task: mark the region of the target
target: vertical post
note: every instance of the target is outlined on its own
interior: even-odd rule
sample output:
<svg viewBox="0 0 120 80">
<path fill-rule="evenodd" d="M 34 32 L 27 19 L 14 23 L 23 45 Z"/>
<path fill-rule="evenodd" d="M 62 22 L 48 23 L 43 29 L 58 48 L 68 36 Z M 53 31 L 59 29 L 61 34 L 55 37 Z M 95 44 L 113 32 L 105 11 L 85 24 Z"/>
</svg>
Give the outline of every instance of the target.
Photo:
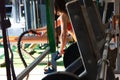
<svg viewBox="0 0 120 80">
<path fill-rule="evenodd" d="M 0 26 L 2 30 L 3 39 L 4 51 L 5 57 L 6 71 L 7 76 L 6 74 L 7 77 L 7 80 L 11 80 L 11 74 L 10 65 L 10 61 L 9 56 L 7 43 L 6 30 L 6 25 L 5 21 L 6 17 L 5 12 L 5 2 L 4 1 L 6 0 L 0 0 L 0 5 L 1 3 L 0 8 Z"/>
<path fill-rule="evenodd" d="M 47 20 L 46 18 L 47 22 L 47 32 L 50 49 L 50 52 L 53 53 L 55 53 L 53 54 L 52 55 L 52 61 L 51 59 L 52 62 L 51 63 L 53 67 L 54 70 L 56 70 L 56 62 L 57 61 L 53 60 L 54 55 L 55 55 L 56 48 L 55 45 L 56 47 L 55 42 L 54 29 L 54 0 L 46 0 L 46 16 Z"/>
<path fill-rule="evenodd" d="M 51 0 L 46 0 L 46 16 L 47 20 L 46 18 L 47 22 L 47 33 L 50 47 L 50 52 L 53 52 L 54 53 L 56 49 L 55 47 L 55 43 L 54 30 L 54 12 L 53 8 L 54 10 L 53 4 L 54 6 L 53 2 L 54 4 L 53 0 L 49 1 Z"/>
<path fill-rule="evenodd" d="M 120 1 L 119 0 L 115 0 L 114 5 L 114 10 L 116 15 L 120 14 Z"/>
<path fill-rule="evenodd" d="M 32 5 L 33 11 L 33 15 L 30 16 L 33 16 L 34 19 L 33 23 L 34 21 L 33 25 L 33 29 L 36 29 L 37 26 L 36 21 L 36 16 L 37 18 L 36 13 L 37 8 L 36 7 L 36 2 L 35 4 L 36 0 L 31 1 L 33 2 L 33 7 Z"/>
<path fill-rule="evenodd" d="M 19 6 L 19 0 L 12 0 L 12 15 L 15 20 L 15 22 L 20 22 L 20 18 L 19 9 L 20 4 Z"/>
<path fill-rule="evenodd" d="M 108 2 L 105 1 L 105 6 L 104 7 L 102 20 L 103 24 L 105 24 L 107 11 L 108 7 Z"/>
<path fill-rule="evenodd" d="M 117 36 L 118 38 L 117 38 L 117 45 L 118 45 L 118 48 L 117 48 L 118 50 L 117 50 L 117 58 L 116 58 L 116 70 L 115 69 L 116 73 L 118 72 L 118 73 L 120 73 L 120 38 L 119 37 L 120 37 L 120 32 L 118 33 L 119 35 Z M 114 11 L 115 13 L 114 14 L 119 16 L 120 13 L 120 1 L 119 0 L 115 0 L 115 2 L 114 2 Z M 120 18 L 119 19 L 118 27 L 120 27 Z M 120 28 L 119 28 L 120 29 Z"/>
<path fill-rule="evenodd" d="M 31 23 L 30 12 L 30 0 L 24 0 L 24 4 L 25 16 L 25 26 L 26 30 L 31 29 L 31 25 L 32 27 Z"/>
</svg>

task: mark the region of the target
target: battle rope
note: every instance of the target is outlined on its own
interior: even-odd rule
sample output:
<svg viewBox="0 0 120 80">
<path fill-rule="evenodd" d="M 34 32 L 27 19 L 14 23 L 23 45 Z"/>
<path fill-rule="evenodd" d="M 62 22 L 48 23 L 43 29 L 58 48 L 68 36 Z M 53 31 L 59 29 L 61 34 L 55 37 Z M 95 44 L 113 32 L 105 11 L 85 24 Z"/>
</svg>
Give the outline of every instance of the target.
<svg viewBox="0 0 120 80">
<path fill-rule="evenodd" d="M 33 30 L 29 30 L 24 32 L 19 36 L 17 47 L 18 47 L 18 52 L 20 57 L 22 61 L 24 66 L 25 66 L 26 69 L 27 65 L 27 64 L 23 57 L 21 49 L 21 46 L 22 48 L 21 43 L 22 39 L 25 34 L 32 34 L 41 35 L 39 33 Z M 28 79 L 29 74 L 27 77 Z"/>
</svg>

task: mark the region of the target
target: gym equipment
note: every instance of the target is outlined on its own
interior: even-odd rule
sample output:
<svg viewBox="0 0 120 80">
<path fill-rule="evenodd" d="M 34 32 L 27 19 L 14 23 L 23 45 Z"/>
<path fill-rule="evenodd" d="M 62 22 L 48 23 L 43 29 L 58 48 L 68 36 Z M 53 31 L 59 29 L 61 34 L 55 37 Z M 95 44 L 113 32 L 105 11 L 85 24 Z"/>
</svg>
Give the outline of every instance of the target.
<svg viewBox="0 0 120 80">
<path fill-rule="evenodd" d="M 11 54 L 11 58 L 10 60 L 8 49 L 8 43 L 6 35 L 6 29 L 11 26 L 11 24 L 9 20 L 10 19 L 6 19 L 5 4 L 5 1 L 3 0 L 4 1 L 0 1 L 0 5 L 1 3 L 0 8 L 0 29 L 2 29 L 3 42 L 4 46 L 3 44 L 4 48 L 5 61 L 6 65 L 6 76 L 8 80 L 14 79 L 15 80 L 16 80 L 16 77 L 14 69 L 13 62 L 10 61 L 13 59 L 13 54 Z"/>
<path fill-rule="evenodd" d="M 98 58 L 100 58 L 100 54 L 103 52 L 101 52 L 105 43 L 105 27 L 102 22 L 100 16 L 98 9 L 96 6 L 96 5 L 92 0 L 86 1 L 88 0 L 85 0 L 86 7 L 89 19 L 90 19 L 90 24 L 91 22 L 92 27 L 95 37 L 97 44 L 98 47 L 95 47 L 94 46 L 95 51 L 98 51 L 97 54 L 98 52 L 100 53 L 96 55 L 98 55 Z M 96 49 L 98 48 L 98 50 Z"/>
<path fill-rule="evenodd" d="M 114 63 L 114 67 L 115 66 L 117 66 L 113 68 L 117 68 L 115 70 L 115 73 L 120 73 L 120 70 L 119 65 L 120 67 L 119 61 L 120 55 L 119 57 L 120 51 L 120 44 L 119 46 L 120 42 L 119 44 L 120 40 L 120 37 L 119 39 L 120 35 L 120 27 L 119 29 L 120 23 L 120 15 L 113 15 L 112 18 L 112 23 L 111 21 L 112 25 L 112 28 L 111 26 L 112 30 L 113 33 L 112 34 L 113 38 L 114 42 L 113 40 L 113 45 L 115 45 L 115 50 L 112 51 L 116 51 L 117 54 L 115 55 L 117 56 L 116 61 L 116 65 Z M 115 61 L 113 62 L 115 63 Z M 114 58 L 113 57 L 113 59 L 114 59 Z"/>
<path fill-rule="evenodd" d="M 103 51 L 101 50 L 103 46 L 103 45 L 105 42 L 105 25 L 104 27 L 101 21 L 100 15 L 97 8 L 95 3 L 90 1 L 85 1 L 85 3 L 84 3 L 86 6 L 87 12 L 89 16 L 89 18 L 91 22 L 91 24 L 93 28 L 94 34 L 95 32 L 95 37 L 97 41 L 97 45 L 99 49 L 97 50 Z M 88 4 L 88 2 L 89 2 L 89 3 Z"/>
<path fill-rule="evenodd" d="M 104 40 L 105 42 L 104 38 L 105 40 L 104 34 L 105 36 L 105 31 L 101 25 L 99 21 L 99 17 L 98 19 L 99 16 L 97 12 L 96 10 L 98 10 L 94 7 L 96 6 L 92 4 L 92 0 L 90 3 L 88 0 L 85 0 L 86 6 L 86 10 L 85 7 L 81 6 L 82 12 L 81 12 L 78 10 L 77 9 L 80 5 L 78 4 L 81 4 L 77 1 L 72 3 L 74 4 L 70 4 L 72 5 L 67 7 L 67 8 L 69 12 L 70 18 L 73 25 L 74 30 L 76 35 L 76 37 L 78 41 L 77 41 L 80 48 L 81 48 L 81 53 L 83 54 L 81 54 L 83 58 L 82 58 L 85 64 L 85 66 L 87 69 L 86 68 L 87 72 L 86 70 L 87 73 L 90 78 L 87 79 L 94 80 L 95 80 L 95 77 L 96 74 L 90 74 L 90 67 L 91 66 L 87 67 L 88 65 L 90 63 L 87 63 L 87 60 L 91 59 L 91 61 L 93 60 L 89 57 L 93 55 L 93 57 L 97 58 L 94 60 L 98 61 L 100 58 L 99 53 L 100 55 L 100 50 L 103 49 L 104 43 L 105 43 Z M 82 24 L 84 23 L 85 23 L 85 24 L 87 28 L 89 37 L 91 37 L 88 39 L 92 42 L 90 42 L 92 47 L 93 51 L 94 54 L 90 53 L 92 54 L 90 55 L 89 56 L 90 52 L 89 53 L 85 55 L 86 54 L 82 53 L 82 49 L 84 52 L 83 46 L 85 48 L 82 44 L 82 40 L 80 39 L 84 39 L 85 35 L 84 37 L 81 37 L 87 33 L 83 33 L 82 27 L 84 26 Z M 84 17 L 84 19 L 86 22 L 86 23 L 84 22 L 80 20 L 82 19 L 83 21 L 82 17 Z M 111 80 L 113 80 L 115 77 L 113 74 L 112 76 Z M 111 71 L 112 72 L 107 74 L 112 74 L 114 73 Z M 98 65 L 95 63 L 93 64 L 91 65 Z M 92 67 L 97 67 L 98 66 L 94 66 Z M 88 45 L 86 44 L 87 46 L 85 47 L 88 47 Z M 94 78 L 94 79 L 90 79 L 92 78 L 94 77 Z M 83 14 L 80 13 L 84 12 L 83 13 Z M 98 30 L 97 31 L 97 32 L 94 31 Z M 88 50 L 88 49 L 89 48 L 85 49 Z M 108 54 L 107 51 L 106 54 Z M 101 55 L 104 56 L 104 54 Z M 96 68 L 94 68 L 95 71 Z M 110 71 L 107 69 L 106 69 L 106 70 Z M 103 34 L 100 33 L 102 32 Z M 89 76 L 94 76 L 92 77 Z M 98 17 L 96 16 L 98 15 Z M 89 21 L 90 19 L 90 23 Z M 81 24 L 79 23 L 81 22 Z M 102 44 L 101 42 L 102 40 Z M 82 47 L 80 47 L 81 45 Z M 84 16 L 81 16 L 82 15 Z M 95 24 L 96 23 L 98 24 Z M 109 37 L 110 39 L 110 36 Z M 107 58 L 106 59 L 107 61 Z"/>
<path fill-rule="evenodd" d="M 85 69 L 85 73 L 81 76 L 80 74 L 78 75 L 80 78 L 84 77 L 82 76 L 86 74 L 90 74 L 92 75 L 89 75 L 85 76 L 86 78 L 91 80 L 95 80 L 97 75 L 97 64 L 96 57 L 93 55 L 95 55 L 94 52 L 95 54 L 93 47 L 90 45 L 94 45 L 92 43 L 93 38 L 95 42 L 95 40 L 94 36 L 90 36 L 94 33 L 90 30 L 92 30 L 90 25 L 90 21 L 89 24 L 89 29 L 88 26 L 88 21 L 89 19 L 85 17 L 85 16 L 87 12 L 87 11 L 83 13 L 83 9 L 84 11 L 85 9 L 84 7 L 84 10 L 82 6 L 82 9 L 81 6 L 79 2 L 80 1 L 72 1 L 67 4 L 67 8 L 70 18 L 70 19 L 72 23 L 73 27 L 77 40 L 78 49 L 80 54 L 82 63 Z M 45 76 L 48 78 L 49 80 L 49 76 Z M 92 74 L 91 73 L 91 69 L 92 71 L 93 69 Z M 89 34 L 92 33 L 91 35 Z"/>
<path fill-rule="evenodd" d="M 91 80 L 95 80 L 97 75 L 97 57 L 98 53 L 94 52 L 96 51 L 95 48 L 97 46 L 96 44 L 96 40 L 93 32 L 92 29 L 91 22 L 90 24 L 89 18 L 87 14 L 86 8 L 85 7 L 80 5 L 79 1 L 74 1 L 69 3 L 65 6 L 67 6 L 67 10 L 69 15 L 69 17 L 73 26 L 74 31 L 77 39 L 77 43 L 79 51 L 84 68 L 85 66 L 86 74 L 90 74 L 91 74 L 86 76 L 87 78 Z M 95 71 L 92 71 L 92 75 L 91 73 L 91 70 L 93 70 Z M 78 8 L 80 9 L 77 9 Z"/>
<path fill-rule="evenodd" d="M 41 80 L 57 80 L 55 79 L 60 80 L 79 80 L 79 78 L 75 75 L 71 73 L 65 72 L 55 72 L 53 73 L 52 73 L 48 75 L 46 76 L 48 77 L 45 77 Z"/>
<path fill-rule="evenodd" d="M 93 42 L 92 43 L 93 47 L 93 51 L 94 50 L 96 54 L 94 55 L 99 55 L 101 52 L 103 48 L 104 44 L 106 40 L 105 39 L 105 35 L 104 37 L 105 33 L 105 29 L 102 27 L 102 23 L 98 21 L 100 21 L 99 15 L 95 6 L 96 5 L 94 5 L 88 1 L 85 1 L 86 5 L 87 13 L 83 7 L 82 8 L 84 15 L 82 15 L 86 17 L 83 19 L 86 19 L 87 22 L 86 25 L 89 24 L 89 25 L 88 29 L 90 29 L 91 28 L 89 22 L 87 20 L 88 20 L 87 17 L 89 17 L 91 25 L 92 25 L 92 28 L 94 33 L 93 35 L 90 31 L 89 35 L 90 36 L 94 36 L 95 33 L 95 35 L 96 44 L 95 45 L 95 41 Z M 76 15 L 74 10 L 73 12 L 71 9 L 72 8 L 73 8 L 74 9 L 75 9 L 75 6 L 74 8 L 73 7 L 73 6 L 70 8 L 70 6 L 68 9 L 71 10 L 70 12 L 69 14 L 71 19 L 71 22 L 73 22 L 75 26 L 75 21 L 76 16 L 80 14 L 81 13 L 78 14 L 77 12 Z M 113 80 L 115 77 L 113 73 L 112 69 L 105 69 L 108 70 L 107 78 L 110 74 L 112 75 L 110 79 Z M 80 30 L 78 31 L 77 32 L 78 28 L 77 28 L 74 26 L 72 27 L 75 27 L 74 30 L 76 29 L 77 34 L 78 36 L 76 37 L 80 40 L 81 37 L 79 35 L 81 31 Z M 97 62 L 99 58 L 100 59 L 100 56 L 97 56 L 98 58 L 96 58 L 96 60 Z M 78 41 L 79 44 L 81 44 L 81 41 Z M 81 26 L 83 25 L 78 25 L 76 22 L 77 25 L 76 26 Z M 97 51 L 96 47 L 97 48 L 99 49 Z M 105 56 L 103 53 L 102 56 Z M 87 57 L 83 56 L 84 57 L 86 57 L 82 59 L 84 59 Z M 88 15 L 85 14 L 88 13 Z M 107 51 L 106 54 L 108 54 Z M 89 54 L 85 55 L 88 56 L 88 55 Z M 104 59 L 107 60 L 107 59 L 108 58 Z M 109 38 L 111 37 L 110 35 Z M 86 3 L 88 2 L 90 3 Z M 87 30 L 89 31 L 91 30 L 89 30 Z M 102 35 L 101 33 L 102 31 Z M 93 39 L 95 38 L 91 38 Z M 93 40 L 90 40 L 92 41 L 93 41 Z M 97 43 L 97 47 L 96 46 Z M 73 15 L 75 16 L 72 16 Z M 81 20 L 81 17 L 80 18 Z M 95 24 L 96 23 L 98 24 Z"/>
<path fill-rule="evenodd" d="M 87 0 L 85 1 L 87 5 L 86 6 L 86 7 L 82 5 L 80 5 L 79 1 L 74 1 L 68 2 L 66 6 L 67 8 L 68 14 L 69 12 L 69 17 L 73 26 L 73 27 L 77 40 L 78 49 L 80 54 L 80 58 L 78 58 L 79 63 L 80 63 L 84 66 L 85 70 L 81 73 L 78 75 L 80 80 L 94 80 L 98 79 L 103 80 L 114 80 L 115 78 L 113 72 L 112 73 L 111 69 L 107 68 L 105 69 L 103 66 L 107 66 L 106 65 L 106 63 L 104 64 L 104 61 L 103 59 L 102 65 L 103 64 L 102 67 L 102 68 L 99 66 L 97 66 L 97 62 L 100 58 L 99 53 L 100 55 L 100 49 L 103 48 L 105 42 L 103 41 L 101 45 L 102 45 L 102 47 L 97 45 L 99 44 L 97 43 L 101 42 L 102 39 L 105 39 L 105 37 L 100 34 L 96 34 L 95 31 L 96 28 L 100 32 L 102 31 L 104 35 L 105 33 L 103 28 L 102 30 L 102 27 L 95 27 L 90 21 L 92 21 L 88 14 L 89 14 L 89 11 L 91 11 L 91 13 L 95 12 L 90 9 L 92 9 L 89 1 Z M 100 71 L 105 72 L 106 76 L 107 77 L 103 76 L 101 77 L 103 78 L 98 78 L 100 77 L 98 71 L 99 68 L 101 68 Z M 71 65 L 73 65 L 78 62 L 75 62 L 76 60 L 71 64 L 69 65 L 72 67 L 69 67 L 68 65 L 66 72 L 68 69 L 68 67 L 71 68 L 72 69 L 74 68 Z M 103 53 L 102 58 L 106 57 L 108 53 L 108 52 L 105 52 L 105 55 L 104 52 Z M 51 74 L 49 74 L 49 75 L 45 77 L 45 78 L 49 80 Z M 105 44 L 105 49 L 103 50 L 106 51 L 106 46 Z M 105 58 L 106 61 L 108 59 L 106 58 Z M 98 28 L 100 28 L 100 31 L 99 30 Z M 77 66 L 80 67 L 80 65 Z M 104 75 L 104 73 L 101 74 Z M 111 75 L 111 77 L 108 76 Z M 99 22 L 98 19 L 97 21 Z M 55 72 L 54 75 L 56 74 Z M 108 77 L 110 78 L 105 78 Z M 82 64 L 81 62 L 82 60 Z M 70 69 L 69 70 L 70 73 Z M 71 70 L 73 71 L 75 70 Z M 62 73 L 64 73 L 63 71 Z M 92 75 L 91 73 L 92 71 Z M 91 2 L 92 4 L 92 1 Z"/>
<path fill-rule="evenodd" d="M 64 57 L 63 58 L 64 66 L 66 67 L 70 64 L 76 59 L 79 57 L 80 57 L 79 51 L 77 45 L 77 43 L 75 43 L 71 44 L 67 49 L 65 49 Z"/>
<path fill-rule="evenodd" d="M 89 1 L 89 4 L 88 1 L 86 1 L 84 2 L 84 5 L 86 5 L 87 12 L 89 14 L 89 19 L 90 19 L 93 29 L 93 30 L 95 34 L 95 37 L 97 41 L 97 45 L 99 49 L 98 50 L 100 50 L 103 47 L 103 44 L 104 44 L 104 35 L 106 34 L 104 33 L 104 28 L 100 26 L 103 26 L 101 20 L 100 20 L 100 16 L 97 9 L 94 3 Z M 67 52 L 64 53 L 69 53 L 69 54 L 65 54 L 66 59 L 64 58 L 65 59 L 64 61 L 65 63 L 64 65 L 66 65 L 66 64 L 68 65 L 68 64 L 71 64 L 69 62 L 68 59 L 71 59 L 70 61 L 73 61 L 74 60 L 77 59 L 77 56 L 76 57 L 75 56 L 73 57 L 73 55 L 75 55 L 75 54 L 72 54 L 72 53 L 76 53 L 76 55 L 78 55 L 79 54 L 78 50 L 77 50 L 75 48 L 71 50 L 69 49 Z M 95 49 L 97 51 L 97 47 L 95 47 Z M 72 50 L 74 50 L 74 49 L 76 50 L 76 52 L 73 51 Z M 73 59 L 67 57 L 72 57 Z M 79 4 L 83 5 L 82 3 Z M 69 50 L 70 52 L 68 52 Z M 72 52 L 71 51 L 72 51 Z M 99 55 L 99 54 L 98 54 Z M 100 56 L 99 56 L 100 57 Z M 66 66 L 65 67 L 66 67 Z"/>
<path fill-rule="evenodd" d="M 73 43 L 73 44 L 71 44 L 67 49 L 65 49 L 65 52 L 63 57 L 63 63 L 64 63 L 64 66 L 66 69 L 67 72 L 71 71 L 70 72 L 73 72 L 74 74 L 78 75 L 84 71 L 84 67 L 83 67 L 82 63 L 80 64 L 80 63 L 78 63 L 79 65 L 81 65 L 80 67 L 77 66 L 77 68 L 75 68 L 75 66 L 73 67 L 74 68 L 74 72 L 72 70 L 69 70 L 69 68 L 68 68 L 74 61 L 78 59 L 78 60 L 82 60 L 77 58 L 80 58 L 80 54 L 78 49 L 77 43 Z M 78 70 L 77 68 L 79 68 Z M 77 65 L 77 64 L 76 64 Z M 75 70 L 76 69 L 76 70 Z"/>
<path fill-rule="evenodd" d="M 38 0 L 30 0 L 28 1 L 24 0 L 24 5 L 25 15 L 25 19 L 26 23 L 25 21 L 27 31 L 29 29 L 35 29 L 39 27 L 40 25 L 40 19 L 41 19 L 39 14 L 40 14 L 39 8 L 40 4 L 40 1 Z"/>
<path fill-rule="evenodd" d="M 37 32 L 33 30 L 28 30 L 30 31 L 26 31 L 21 34 L 18 39 L 18 44 L 17 44 L 19 55 L 25 67 L 27 67 L 27 65 L 23 57 L 21 49 L 22 48 L 21 44 L 22 46 L 21 41 L 22 43 L 22 37 L 23 39 L 24 35 L 30 33 L 39 35 L 39 33 L 37 33 Z M 34 58 L 28 53 L 26 54 L 30 55 L 30 57 Z"/>
<path fill-rule="evenodd" d="M 117 15 L 120 13 L 119 7 L 120 5 L 120 1 L 118 0 L 102 0 L 101 4 L 102 3 L 103 4 L 104 2 L 104 7 L 102 21 L 104 24 L 105 22 L 106 24 L 108 17 L 109 19 L 112 14 Z M 113 11 L 114 11 L 114 12 L 113 13 Z"/>
</svg>

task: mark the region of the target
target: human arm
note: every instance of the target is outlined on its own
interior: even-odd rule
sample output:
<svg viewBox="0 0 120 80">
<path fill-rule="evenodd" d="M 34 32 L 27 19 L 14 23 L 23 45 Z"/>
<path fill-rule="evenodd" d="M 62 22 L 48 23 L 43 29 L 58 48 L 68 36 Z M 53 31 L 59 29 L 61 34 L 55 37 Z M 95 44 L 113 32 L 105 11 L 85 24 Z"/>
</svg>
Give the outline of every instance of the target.
<svg viewBox="0 0 120 80">
<path fill-rule="evenodd" d="M 59 52 L 60 54 L 58 55 L 62 55 L 64 52 L 64 48 L 66 44 L 66 40 L 67 32 L 67 19 L 65 14 L 62 14 L 59 19 L 60 19 L 61 24 L 61 28 L 60 41 L 60 47 Z"/>
</svg>

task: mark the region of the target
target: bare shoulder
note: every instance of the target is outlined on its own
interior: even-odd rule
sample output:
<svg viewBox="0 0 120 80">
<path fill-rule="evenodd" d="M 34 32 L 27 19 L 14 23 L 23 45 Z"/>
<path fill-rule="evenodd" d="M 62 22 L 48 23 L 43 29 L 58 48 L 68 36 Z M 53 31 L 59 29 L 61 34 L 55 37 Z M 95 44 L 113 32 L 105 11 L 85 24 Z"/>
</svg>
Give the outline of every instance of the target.
<svg viewBox="0 0 120 80">
<path fill-rule="evenodd" d="M 62 15 L 61 13 L 60 19 L 67 22 L 69 21 L 68 15 L 64 13 Z"/>
</svg>

